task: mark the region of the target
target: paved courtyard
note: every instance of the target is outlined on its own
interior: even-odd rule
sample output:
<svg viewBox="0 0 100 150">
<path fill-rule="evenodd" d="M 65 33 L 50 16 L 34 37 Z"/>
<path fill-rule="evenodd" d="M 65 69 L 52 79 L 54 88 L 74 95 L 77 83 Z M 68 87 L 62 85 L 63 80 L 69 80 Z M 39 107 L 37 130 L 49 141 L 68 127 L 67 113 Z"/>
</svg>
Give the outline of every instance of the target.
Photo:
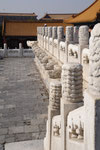
<svg viewBox="0 0 100 150">
<path fill-rule="evenodd" d="M 0 144 L 5 143 L 22 141 L 27 140 L 42 139 L 45 135 L 47 115 L 48 98 L 48 94 L 37 69 L 33 58 L 6 58 L 8 59 L 0 60 Z"/>
</svg>

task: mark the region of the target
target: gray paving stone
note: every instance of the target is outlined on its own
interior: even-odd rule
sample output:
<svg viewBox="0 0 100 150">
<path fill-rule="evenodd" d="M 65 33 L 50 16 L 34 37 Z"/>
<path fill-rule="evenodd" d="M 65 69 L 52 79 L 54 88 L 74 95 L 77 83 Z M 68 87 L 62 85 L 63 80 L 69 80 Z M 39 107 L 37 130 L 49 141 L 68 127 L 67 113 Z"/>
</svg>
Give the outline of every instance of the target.
<svg viewBox="0 0 100 150">
<path fill-rule="evenodd" d="M 0 150 L 4 150 L 4 147 L 1 143 L 0 146 Z"/>
<path fill-rule="evenodd" d="M 17 105 L 13 105 L 9 104 L 10 105 L 6 105 L 5 108 L 11 109 L 9 108 L 15 108 L 16 106 Z"/>
<path fill-rule="evenodd" d="M 16 141 L 22 141 L 31 140 L 32 138 L 32 134 L 28 133 L 24 133 L 22 134 L 16 134 L 15 137 Z M 36 136 L 35 137 L 36 139 Z"/>
<path fill-rule="evenodd" d="M 5 140 L 6 138 L 5 142 L 7 143 L 11 143 L 15 141 L 15 136 L 14 135 L 12 136 L 7 136 L 9 137 L 6 136 Z"/>
<path fill-rule="evenodd" d="M 24 131 L 24 127 L 22 126 L 19 126 L 15 127 L 9 127 L 9 134 L 16 133 L 23 133 Z"/>
<path fill-rule="evenodd" d="M 25 133 L 29 133 L 32 132 L 30 133 L 34 132 L 38 132 L 39 130 L 38 125 L 33 125 L 35 126 L 29 125 L 30 126 L 25 126 L 25 131 L 24 129 Z"/>
<path fill-rule="evenodd" d="M 5 144 L 5 150 L 43 150 L 43 140 L 35 140 L 31 141 L 27 141 L 21 142 L 9 143 Z"/>
<path fill-rule="evenodd" d="M 2 63 L 0 60 L 0 64 L 2 67 L 0 73 L 0 133 L 1 131 L 0 137 L 0 144 L 1 144 L 5 142 L 9 143 L 10 142 L 14 142 L 26 140 L 37 139 L 42 138 L 45 134 L 45 126 L 47 118 L 48 95 L 47 91 L 41 78 L 33 58 L 7 58 L 2 61 Z"/>
<path fill-rule="evenodd" d="M 0 144 L 6 143 L 5 142 L 5 135 L 0 135 Z"/>
<path fill-rule="evenodd" d="M 1 104 L 0 109 L 4 109 L 4 105 L 2 105 Z"/>
<path fill-rule="evenodd" d="M 39 139 L 40 134 L 38 133 L 40 132 L 34 132 L 36 133 L 32 133 L 32 140 Z"/>
<path fill-rule="evenodd" d="M 8 128 L 4 128 L 0 129 L 0 135 L 3 135 L 8 134 Z"/>
</svg>

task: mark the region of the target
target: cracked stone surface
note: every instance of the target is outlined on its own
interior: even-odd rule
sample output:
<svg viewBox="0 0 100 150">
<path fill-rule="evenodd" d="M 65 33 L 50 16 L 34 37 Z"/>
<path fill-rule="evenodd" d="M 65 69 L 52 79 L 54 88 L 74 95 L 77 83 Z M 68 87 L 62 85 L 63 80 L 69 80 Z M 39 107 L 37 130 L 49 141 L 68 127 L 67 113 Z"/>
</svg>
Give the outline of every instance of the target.
<svg viewBox="0 0 100 150">
<path fill-rule="evenodd" d="M 15 142 L 27 140 L 32 140 L 43 139 L 45 135 L 47 115 L 48 97 L 48 93 L 46 90 L 45 86 L 42 81 L 41 77 L 37 69 L 33 58 L 6 58 L 8 59 L 0 60 L 0 144 Z"/>
</svg>

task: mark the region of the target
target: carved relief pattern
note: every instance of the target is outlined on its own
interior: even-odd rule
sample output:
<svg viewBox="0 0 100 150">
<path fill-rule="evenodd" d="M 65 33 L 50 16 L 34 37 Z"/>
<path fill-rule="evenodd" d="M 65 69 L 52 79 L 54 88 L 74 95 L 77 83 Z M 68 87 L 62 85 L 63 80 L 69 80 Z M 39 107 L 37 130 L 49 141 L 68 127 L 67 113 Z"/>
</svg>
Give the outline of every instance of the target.
<svg viewBox="0 0 100 150">
<path fill-rule="evenodd" d="M 71 26 L 67 26 L 66 29 L 66 41 L 71 42 L 73 41 L 73 27 Z"/>
<path fill-rule="evenodd" d="M 87 26 L 81 26 L 79 29 L 79 44 L 82 45 L 88 45 L 89 43 L 89 27 Z"/>
<path fill-rule="evenodd" d="M 72 120 L 69 126 L 68 127 L 69 133 L 69 137 L 70 139 L 83 140 L 84 138 L 84 124 L 81 120 L 81 118 L 79 115 L 79 124 L 75 123 L 74 122 L 72 117 Z"/>
<path fill-rule="evenodd" d="M 72 103 L 77 102 L 78 102 L 82 101 L 83 97 L 83 95 L 82 90 L 83 92 L 82 83 L 83 79 L 82 78 L 82 66 L 80 64 L 76 64 L 71 63 L 64 65 L 63 64 L 62 71 L 62 97 L 67 101 L 74 102 Z"/>
<path fill-rule="evenodd" d="M 60 111 L 60 105 L 61 91 L 61 83 L 59 82 L 54 82 L 50 84 L 50 88 L 49 101 L 49 105 L 52 110 L 56 110 Z"/>
<path fill-rule="evenodd" d="M 61 122 L 59 126 L 55 121 L 55 125 L 53 127 L 53 135 L 56 136 L 61 136 Z"/>
</svg>

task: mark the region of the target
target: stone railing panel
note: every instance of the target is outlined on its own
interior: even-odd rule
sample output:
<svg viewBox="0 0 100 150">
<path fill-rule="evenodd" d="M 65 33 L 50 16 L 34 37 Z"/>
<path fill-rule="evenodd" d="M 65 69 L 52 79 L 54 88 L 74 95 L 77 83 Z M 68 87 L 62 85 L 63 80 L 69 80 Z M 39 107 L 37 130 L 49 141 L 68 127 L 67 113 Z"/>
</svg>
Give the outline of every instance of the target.
<svg viewBox="0 0 100 150">
<path fill-rule="evenodd" d="M 0 49 L 0 58 L 4 58 L 5 56 L 5 50 L 4 49 Z"/>
<path fill-rule="evenodd" d="M 61 150 L 62 149 L 61 142 L 61 115 L 57 116 L 59 115 L 55 116 L 54 116 L 52 120 L 52 143 L 51 141 L 52 145 L 51 146 L 52 150 L 56 150 L 57 149 Z"/>
<path fill-rule="evenodd" d="M 23 49 L 23 57 L 34 57 L 34 54 L 32 49 Z"/>
<path fill-rule="evenodd" d="M 21 53 L 19 49 L 9 49 L 7 50 L 8 56 L 9 57 L 20 57 L 21 55 Z"/>
<path fill-rule="evenodd" d="M 66 141 L 67 148 L 66 149 L 70 150 L 74 149 L 77 150 L 81 149 L 79 150 L 86 150 L 85 147 L 85 138 L 84 131 L 85 129 L 84 128 L 85 116 L 84 109 L 85 111 L 84 107 L 85 106 L 81 107 L 70 112 L 68 116 L 67 122 L 66 133 L 67 136 Z"/>
<path fill-rule="evenodd" d="M 68 123 L 67 121 L 68 127 L 67 126 L 68 131 L 67 129 L 68 135 L 69 137 L 68 138 L 72 140 L 76 140 L 79 141 L 79 140 L 83 141 L 84 139 L 84 116 L 85 118 L 84 113 L 84 107 L 81 107 L 69 113 L 68 118 Z"/>
</svg>

